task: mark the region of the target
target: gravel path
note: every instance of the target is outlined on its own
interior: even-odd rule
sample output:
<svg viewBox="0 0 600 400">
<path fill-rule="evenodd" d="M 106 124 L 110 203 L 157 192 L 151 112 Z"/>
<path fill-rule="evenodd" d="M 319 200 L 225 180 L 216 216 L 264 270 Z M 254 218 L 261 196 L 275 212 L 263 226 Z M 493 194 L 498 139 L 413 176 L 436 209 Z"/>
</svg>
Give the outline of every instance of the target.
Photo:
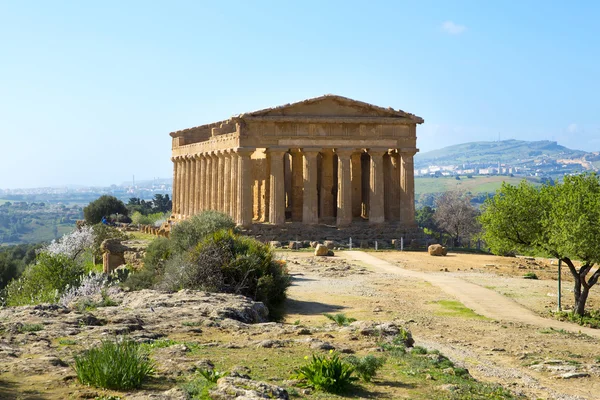
<svg viewBox="0 0 600 400">
<path fill-rule="evenodd" d="M 489 318 L 501 321 L 522 323 L 544 328 L 562 329 L 574 333 L 583 333 L 596 338 L 600 338 L 600 333 L 597 329 L 593 329 L 551 319 L 541 317 L 510 299 L 494 291 L 464 280 L 444 274 L 427 273 L 405 269 L 361 251 L 346 251 L 338 253 L 341 257 L 365 263 L 378 272 L 388 273 L 420 279 L 427 281 L 439 287 L 447 293 L 455 297 L 467 307 L 479 314 Z"/>
</svg>

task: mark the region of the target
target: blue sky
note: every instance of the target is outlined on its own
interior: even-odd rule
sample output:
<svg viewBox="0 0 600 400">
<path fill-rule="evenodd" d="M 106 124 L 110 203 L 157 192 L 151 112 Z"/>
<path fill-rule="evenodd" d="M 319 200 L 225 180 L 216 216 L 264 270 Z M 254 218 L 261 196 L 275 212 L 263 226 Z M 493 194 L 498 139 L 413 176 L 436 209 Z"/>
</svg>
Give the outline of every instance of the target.
<svg viewBox="0 0 600 400">
<path fill-rule="evenodd" d="M 106 185 L 136 179 L 171 176 L 169 132 L 222 119 L 244 112 L 332 93 L 417 114 L 426 120 L 418 129 L 418 148 L 425 151 L 467 141 L 496 139 L 555 140 L 564 146 L 591 151 L 600 151 L 600 2 L 519 1 L 419 2 L 387 1 L 272 1 L 156 2 L 0 1 L 0 169 L 0 188 L 35 187 L 74 184 Z"/>
</svg>

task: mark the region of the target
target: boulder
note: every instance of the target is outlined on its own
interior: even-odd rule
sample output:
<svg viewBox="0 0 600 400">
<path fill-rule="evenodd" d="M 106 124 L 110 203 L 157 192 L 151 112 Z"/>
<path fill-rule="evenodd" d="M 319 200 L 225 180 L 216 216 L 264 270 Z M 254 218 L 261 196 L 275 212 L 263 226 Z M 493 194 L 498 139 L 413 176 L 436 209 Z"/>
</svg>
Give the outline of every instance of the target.
<svg viewBox="0 0 600 400">
<path fill-rule="evenodd" d="M 210 391 L 211 398 L 227 400 L 234 399 L 279 399 L 288 400 L 289 396 L 286 390 L 280 387 L 263 382 L 237 377 L 223 377 L 218 380 L 216 388 Z"/>
<path fill-rule="evenodd" d="M 328 256 L 329 250 L 326 246 L 322 244 L 318 244 L 315 249 L 315 256 Z"/>
<path fill-rule="evenodd" d="M 428 251 L 429 255 L 434 256 L 446 256 L 447 252 L 446 248 L 439 244 L 433 244 L 428 247 Z"/>
<path fill-rule="evenodd" d="M 275 248 L 279 248 L 283 246 L 282 245 L 281 242 L 277 241 L 270 241 L 269 243 L 271 247 Z"/>
<path fill-rule="evenodd" d="M 298 241 L 290 241 L 288 245 L 288 248 L 293 250 L 297 250 L 301 248 L 302 248 L 302 242 Z"/>
<path fill-rule="evenodd" d="M 311 241 L 310 243 L 310 247 L 315 248 L 320 244 L 316 241 Z"/>
<path fill-rule="evenodd" d="M 335 242 L 331 240 L 325 240 L 323 243 L 328 249 L 333 250 L 335 246 Z"/>
</svg>

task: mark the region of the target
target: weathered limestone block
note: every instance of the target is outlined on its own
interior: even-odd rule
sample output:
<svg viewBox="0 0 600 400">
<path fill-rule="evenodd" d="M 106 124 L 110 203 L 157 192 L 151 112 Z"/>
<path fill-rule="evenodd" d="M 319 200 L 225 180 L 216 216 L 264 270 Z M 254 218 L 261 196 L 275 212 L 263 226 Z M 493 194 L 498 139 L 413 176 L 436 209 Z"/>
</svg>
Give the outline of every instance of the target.
<svg viewBox="0 0 600 400">
<path fill-rule="evenodd" d="M 334 249 L 335 245 L 335 242 L 331 240 L 325 240 L 323 243 L 327 248 L 331 250 Z"/>
<path fill-rule="evenodd" d="M 446 248 L 439 244 L 433 244 L 428 247 L 428 251 L 429 255 L 436 256 L 446 256 L 447 252 Z"/>
<path fill-rule="evenodd" d="M 315 256 L 327 256 L 329 252 L 329 250 L 326 246 L 322 244 L 318 244 L 315 249 Z"/>
<path fill-rule="evenodd" d="M 114 239 L 107 239 L 102 242 L 100 247 L 103 253 L 103 273 L 110 274 L 114 270 L 121 265 L 125 264 L 125 252 L 130 248 L 121 244 L 120 240 Z"/>
<path fill-rule="evenodd" d="M 302 244 L 302 242 L 298 241 L 290 241 L 288 245 L 288 248 L 293 250 L 297 250 L 303 247 Z"/>
</svg>

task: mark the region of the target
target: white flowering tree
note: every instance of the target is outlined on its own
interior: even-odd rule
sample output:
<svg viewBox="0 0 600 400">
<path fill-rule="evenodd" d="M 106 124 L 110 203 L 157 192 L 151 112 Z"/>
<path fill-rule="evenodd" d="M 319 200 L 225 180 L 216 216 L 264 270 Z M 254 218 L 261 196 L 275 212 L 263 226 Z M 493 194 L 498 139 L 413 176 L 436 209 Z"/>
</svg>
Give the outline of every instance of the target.
<svg viewBox="0 0 600 400">
<path fill-rule="evenodd" d="M 86 250 L 91 249 L 94 243 L 94 232 L 92 227 L 88 226 L 83 226 L 83 227 L 63 236 L 58 240 L 53 240 L 43 251 L 52 255 L 57 255 L 62 254 L 74 260 L 75 259 Z"/>
</svg>

